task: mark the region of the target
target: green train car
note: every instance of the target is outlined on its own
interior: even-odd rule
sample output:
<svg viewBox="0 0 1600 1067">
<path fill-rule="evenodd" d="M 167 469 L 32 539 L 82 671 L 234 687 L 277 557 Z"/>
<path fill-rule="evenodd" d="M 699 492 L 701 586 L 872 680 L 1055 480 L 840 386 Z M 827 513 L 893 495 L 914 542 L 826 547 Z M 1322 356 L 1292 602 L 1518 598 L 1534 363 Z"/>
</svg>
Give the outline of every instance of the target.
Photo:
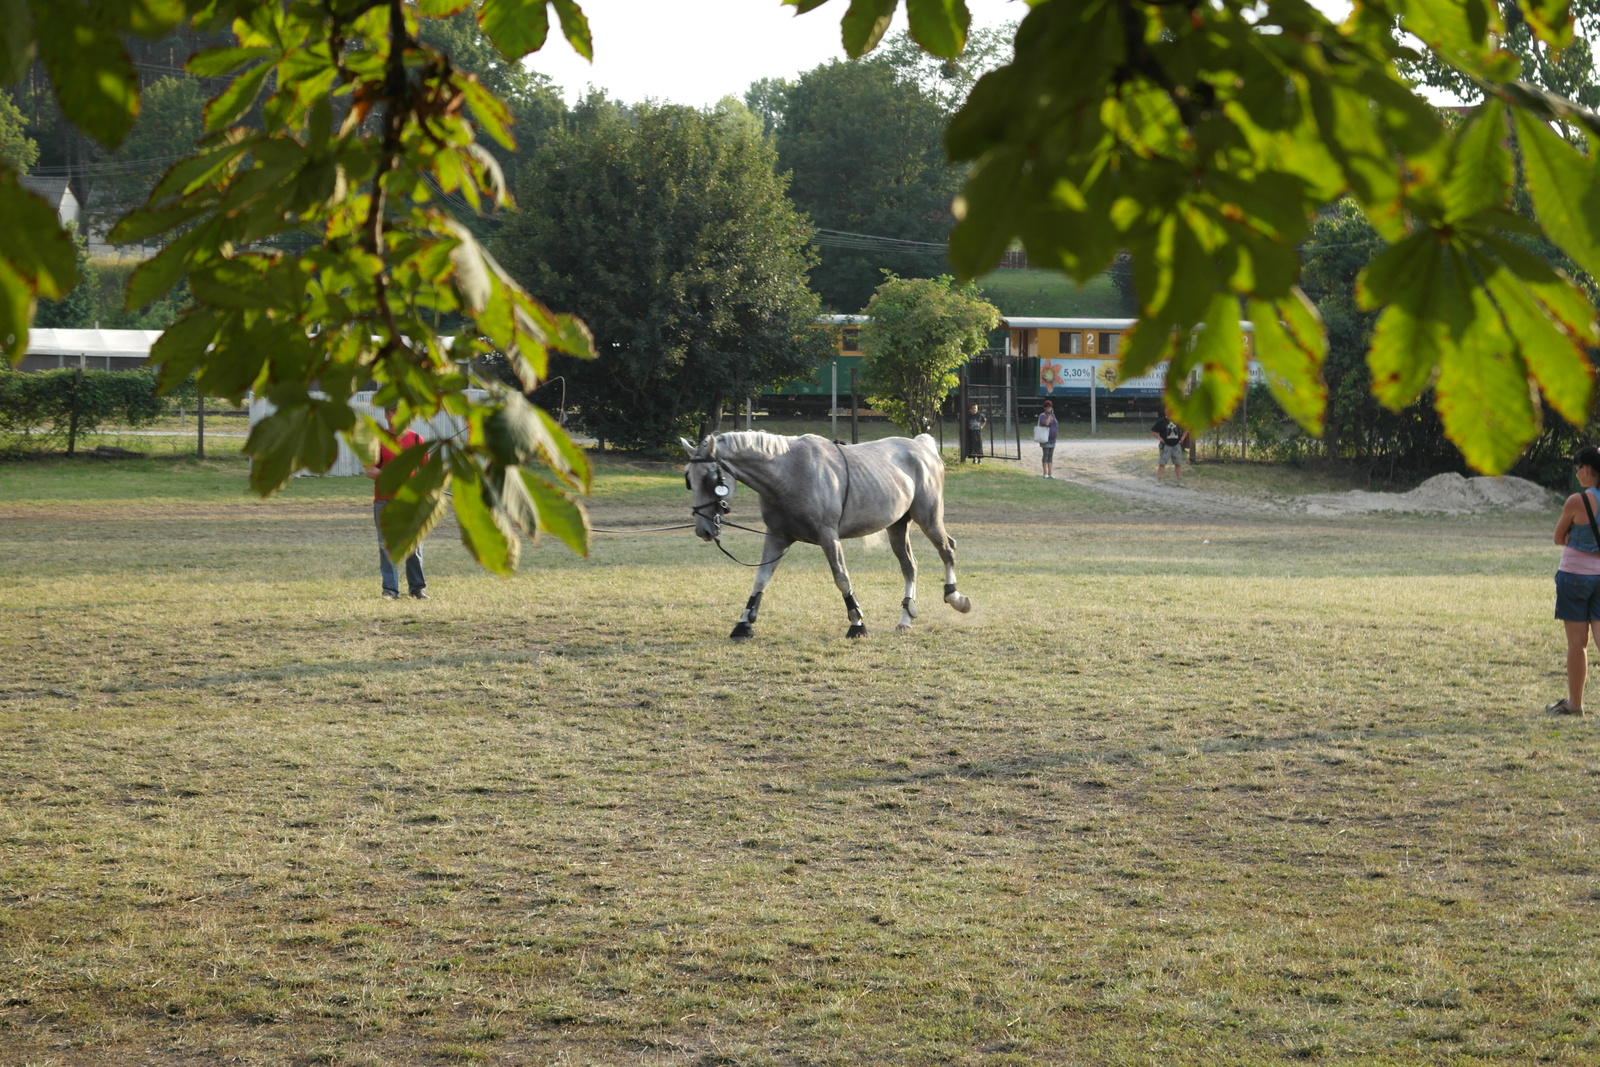
<svg viewBox="0 0 1600 1067">
<path fill-rule="evenodd" d="M 761 401 L 768 411 L 776 415 L 797 416 L 812 416 L 827 413 L 835 388 L 834 374 L 837 369 L 837 392 L 840 408 L 849 407 L 852 368 L 859 374 L 862 362 L 859 327 L 866 317 L 857 315 L 828 315 L 821 318 L 818 327 L 832 331 L 836 357 L 823 362 L 811 377 L 799 379 L 763 390 Z"/>
</svg>

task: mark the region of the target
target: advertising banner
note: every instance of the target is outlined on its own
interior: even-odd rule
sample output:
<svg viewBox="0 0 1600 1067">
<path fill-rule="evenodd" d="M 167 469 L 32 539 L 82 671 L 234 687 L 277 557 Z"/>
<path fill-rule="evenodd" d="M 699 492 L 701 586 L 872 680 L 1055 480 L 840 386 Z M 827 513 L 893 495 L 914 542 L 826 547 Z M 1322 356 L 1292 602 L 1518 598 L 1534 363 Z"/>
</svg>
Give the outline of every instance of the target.
<svg viewBox="0 0 1600 1067">
<path fill-rule="evenodd" d="M 1159 363 L 1144 375 L 1124 380 L 1118 380 L 1116 361 L 1064 357 L 1060 358 L 1046 357 L 1040 359 L 1038 395 L 1042 397 L 1086 397 L 1090 395 L 1090 382 L 1092 377 L 1096 393 L 1113 395 L 1118 398 L 1160 398 L 1168 362 Z M 1259 362 L 1249 361 L 1249 380 L 1254 384 L 1265 381 Z"/>
</svg>

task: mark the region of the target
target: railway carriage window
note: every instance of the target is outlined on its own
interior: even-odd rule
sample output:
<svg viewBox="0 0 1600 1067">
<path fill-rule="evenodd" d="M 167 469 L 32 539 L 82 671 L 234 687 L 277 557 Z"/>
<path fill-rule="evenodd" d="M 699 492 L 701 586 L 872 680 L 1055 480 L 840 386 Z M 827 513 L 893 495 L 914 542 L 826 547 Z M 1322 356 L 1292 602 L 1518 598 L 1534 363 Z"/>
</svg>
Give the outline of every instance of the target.
<svg viewBox="0 0 1600 1067">
<path fill-rule="evenodd" d="M 1098 354 L 1102 356 L 1110 356 L 1120 354 L 1121 333 L 1113 333 L 1103 332 L 1098 335 Z"/>
<path fill-rule="evenodd" d="M 847 328 L 842 331 L 841 352 L 856 352 L 860 351 L 859 342 L 859 336 L 860 332 L 858 328 Z"/>
<path fill-rule="evenodd" d="M 1083 353 L 1083 334 L 1078 331 L 1060 331 L 1058 335 L 1058 354 L 1065 355 L 1074 355 Z"/>
</svg>

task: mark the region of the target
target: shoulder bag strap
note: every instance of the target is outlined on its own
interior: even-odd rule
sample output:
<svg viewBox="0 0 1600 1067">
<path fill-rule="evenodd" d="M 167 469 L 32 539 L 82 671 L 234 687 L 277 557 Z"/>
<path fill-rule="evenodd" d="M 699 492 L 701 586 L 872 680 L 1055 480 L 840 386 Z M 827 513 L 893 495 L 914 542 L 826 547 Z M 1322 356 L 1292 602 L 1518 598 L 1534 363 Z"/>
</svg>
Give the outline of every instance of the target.
<svg viewBox="0 0 1600 1067">
<path fill-rule="evenodd" d="M 1589 519 L 1589 523 L 1592 533 L 1595 534 L 1597 542 L 1600 542 L 1600 527 L 1596 527 L 1595 513 L 1589 498 L 1589 490 L 1583 489 L 1580 494 L 1583 501 L 1584 507 Z"/>
</svg>

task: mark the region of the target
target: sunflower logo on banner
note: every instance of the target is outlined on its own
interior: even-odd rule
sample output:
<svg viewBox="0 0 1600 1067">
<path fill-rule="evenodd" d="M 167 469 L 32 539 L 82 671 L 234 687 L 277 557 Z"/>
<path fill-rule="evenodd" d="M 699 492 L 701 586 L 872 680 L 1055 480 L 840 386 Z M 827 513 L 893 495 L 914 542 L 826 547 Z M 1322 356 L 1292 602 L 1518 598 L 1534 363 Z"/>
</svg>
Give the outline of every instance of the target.
<svg viewBox="0 0 1600 1067">
<path fill-rule="evenodd" d="M 1114 362 L 1103 362 L 1098 365 L 1095 375 L 1108 391 L 1115 390 L 1119 382 L 1118 373 L 1118 364 Z"/>
<path fill-rule="evenodd" d="M 1065 368 L 1060 361 L 1050 360 L 1040 360 L 1039 385 L 1042 392 L 1047 392 L 1067 385 L 1064 372 Z"/>
</svg>

